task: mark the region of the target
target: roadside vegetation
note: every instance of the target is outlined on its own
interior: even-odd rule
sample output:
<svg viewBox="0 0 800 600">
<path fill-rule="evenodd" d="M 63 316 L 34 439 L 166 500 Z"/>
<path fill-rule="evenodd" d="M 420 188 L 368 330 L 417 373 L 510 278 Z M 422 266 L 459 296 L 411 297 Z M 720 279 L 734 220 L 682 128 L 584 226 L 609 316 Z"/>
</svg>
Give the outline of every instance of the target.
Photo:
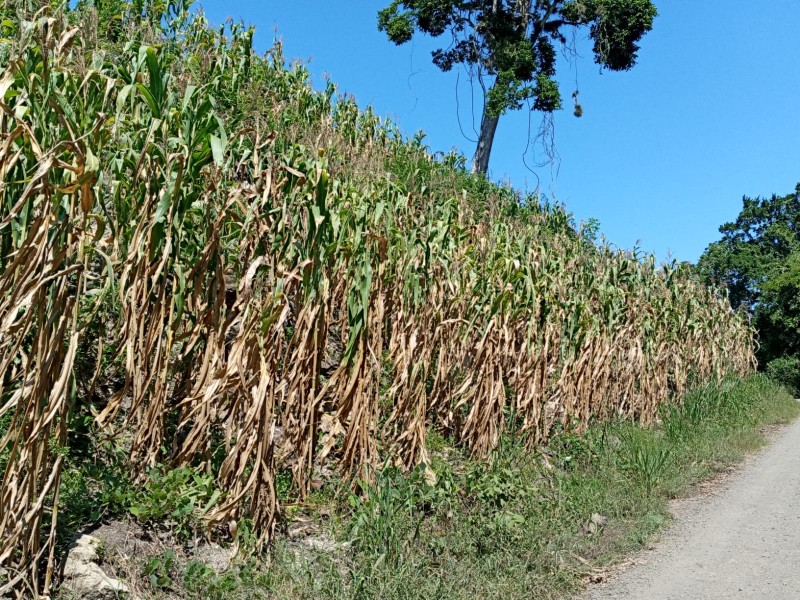
<svg viewBox="0 0 800 600">
<path fill-rule="evenodd" d="M 713 285 L 724 284 L 729 290 L 731 304 L 735 309 L 749 311 L 758 333 L 758 345 L 757 356 L 760 368 L 784 384 L 796 395 L 800 395 L 800 184 L 792 193 L 767 197 L 743 198 L 743 207 L 736 220 L 720 227 L 721 239 L 710 244 L 698 262 L 697 268 L 704 280 Z"/>
<path fill-rule="evenodd" d="M 418 599 L 487 597 L 554 599 L 569 598 L 589 581 L 601 581 L 620 558 L 648 544 L 669 519 L 668 501 L 692 491 L 692 485 L 726 469 L 763 445 L 772 425 L 788 423 L 800 415 L 800 405 L 785 389 L 762 374 L 742 380 L 727 380 L 690 391 L 682 403 L 663 404 L 656 425 L 646 429 L 625 420 L 592 424 L 583 435 L 560 432 L 533 453 L 508 431 L 488 462 L 475 460 L 444 437 L 429 437 L 430 463 L 405 473 L 390 465 L 379 470 L 370 484 L 355 493 L 344 480 L 332 480 L 301 503 L 283 490 L 286 507 L 279 526 L 281 532 L 267 556 L 245 552 L 222 574 L 194 559 L 177 560 L 171 550 L 139 558 L 124 569 L 139 579 L 138 594 L 145 598 L 187 598 Z M 179 472 L 151 478 L 143 491 L 116 482 L 110 489 L 123 501 L 117 507 L 141 520 L 157 517 L 164 531 L 164 515 L 190 514 L 180 509 L 209 494 L 206 482 Z M 108 508 L 102 496 L 91 499 L 81 492 L 69 504 L 73 510 L 85 503 L 84 513 Z M 186 522 L 173 517 L 170 532 L 181 540 Z M 107 557 L 112 566 L 120 558 Z"/>
<path fill-rule="evenodd" d="M 75 532 L 128 523 L 148 540 L 122 572 L 143 595 L 213 597 L 273 592 L 277 597 L 435 597 L 443 589 L 454 595 L 572 590 L 583 565 L 602 564 L 605 548 L 628 547 L 664 520 L 664 499 L 681 487 L 679 478 L 712 470 L 726 440 L 742 440 L 794 404 L 767 379 L 747 377 L 756 369 L 750 316 L 730 309 L 725 292 L 703 284 L 692 269 L 598 243 L 593 228 L 579 226 L 562 207 L 469 174 L 461 156 L 436 154 L 337 91 L 333 83 L 316 92 L 303 65 L 286 66 L 279 44 L 260 57 L 252 49 L 253 31 L 235 23 L 214 30 L 186 1 L 78 3 L 75 7 L 16 0 L 0 7 L 0 475 L 0 593 L 45 597 L 59 582 L 58 563 Z M 234 566 L 220 574 L 198 557 L 212 539 L 240 553 Z M 101 553 L 113 567 L 113 547 Z"/>
</svg>

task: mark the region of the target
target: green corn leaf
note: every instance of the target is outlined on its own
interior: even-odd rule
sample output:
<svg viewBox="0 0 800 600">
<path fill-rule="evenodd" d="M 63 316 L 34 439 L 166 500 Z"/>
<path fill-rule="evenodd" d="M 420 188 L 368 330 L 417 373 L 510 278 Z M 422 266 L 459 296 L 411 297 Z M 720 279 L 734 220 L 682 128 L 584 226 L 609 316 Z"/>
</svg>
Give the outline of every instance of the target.
<svg viewBox="0 0 800 600">
<path fill-rule="evenodd" d="M 225 144 L 223 140 L 215 135 L 211 135 L 209 139 L 214 163 L 219 167 L 222 168 L 224 164 Z"/>
</svg>

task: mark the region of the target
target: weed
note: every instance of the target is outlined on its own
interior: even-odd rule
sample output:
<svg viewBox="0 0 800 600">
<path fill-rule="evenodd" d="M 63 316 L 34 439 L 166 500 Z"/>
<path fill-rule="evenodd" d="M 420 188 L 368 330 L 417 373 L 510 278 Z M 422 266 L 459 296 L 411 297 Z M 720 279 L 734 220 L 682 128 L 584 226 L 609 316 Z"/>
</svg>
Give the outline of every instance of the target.
<svg viewBox="0 0 800 600">
<path fill-rule="evenodd" d="M 529 488 L 529 484 L 520 471 L 512 466 L 493 466 L 487 469 L 484 465 L 472 464 L 466 475 L 466 484 L 467 494 L 473 499 L 479 502 L 488 510 L 500 510 L 512 502 L 524 498 L 536 490 Z"/>
<path fill-rule="evenodd" d="M 287 469 L 283 469 L 276 472 L 275 480 L 276 494 L 279 501 L 284 503 L 289 501 L 291 492 L 292 491 L 293 481 L 291 470 Z"/>
<path fill-rule="evenodd" d="M 159 468 L 150 469 L 148 477 L 141 491 L 134 496 L 128 510 L 142 523 L 165 522 L 172 527 L 178 538 L 187 539 L 197 527 L 201 518 L 217 503 L 222 493 L 214 487 L 213 476 L 184 466 L 170 470 Z"/>
<path fill-rule="evenodd" d="M 375 481 L 371 484 L 365 483 L 361 486 L 364 491 L 363 496 L 351 495 L 349 500 L 353 513 L 350 529 L 350 537 L 357 551 L 371 554 L 375 560 L 375 566 L 383 563 L 396 564 L 410 540 L 416 536 L 423 516 L 422 505 L 433 498 L 433 488 L 424 480 L 424 466 L 419 466 L 407 477 L 396 467 L 387 467 L 375 473 Z"/>
<path fill-rule="evenodd" d="M 654 436 L 649 432 L 627 428 L 621 452 L 621 468 L 636 481 L 641 484 L 647 497 L 651 497 L 671 466 L 672 448 L 664 443 L 659 437 Z"/>
<path fill-rule="evenodd" d="M 174 566 L 175 558 L 174 552 L 170 550 L 166 550 L 161 554 L 148 558 L 143 564 L 143 569 L 149 581 L 152 588 L 156 589 L 169 588 L 172 584 L 172 580 L 170 576 Z"/>
<path fill-rule="evenodd" d="M 185 588 L 191 593 L 204 593 L 206 597 L 210 596 L 216 589 L 219 586 L 217 574 L 213 569 L 198 561 L 191 561 L 187 563 L 183 578 Z"/>
<path fill-rule="evenodd" d="M 426 440 L 427 449 L 434 452 L 440 452 L 448 447 L 448 441 L 440 432 L 434 429 L 430 429 L 427 433 Z"/>
</svg>

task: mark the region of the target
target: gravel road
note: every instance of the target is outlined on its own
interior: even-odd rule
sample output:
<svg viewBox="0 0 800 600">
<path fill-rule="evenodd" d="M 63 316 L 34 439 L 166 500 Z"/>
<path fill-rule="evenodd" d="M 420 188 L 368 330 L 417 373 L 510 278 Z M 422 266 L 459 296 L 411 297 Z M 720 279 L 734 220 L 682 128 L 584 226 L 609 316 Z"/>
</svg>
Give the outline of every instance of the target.
<svg viewBox="0 0 800 600">
<path fill-rule="evenodd" d="M 779 433 L 766 450 L 750 458 L 741 469 L 724 481 L 712 496 L 676 502 L 674 507 L 675 521 L 652 550 L 643 552 L 634 557 L 634 565 L 612 577 L 607 584 L 592 586 L 582 600 L 800 600 L 800 420 Z"/>
</svg>

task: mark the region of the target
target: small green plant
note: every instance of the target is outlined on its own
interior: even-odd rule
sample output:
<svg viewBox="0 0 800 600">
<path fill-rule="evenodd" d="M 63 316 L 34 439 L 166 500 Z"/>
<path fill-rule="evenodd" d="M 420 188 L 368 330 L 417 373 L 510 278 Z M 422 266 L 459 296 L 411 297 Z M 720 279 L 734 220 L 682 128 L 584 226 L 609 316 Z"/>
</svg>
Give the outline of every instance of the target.
<svg viewBox="0 0 800 600">
<path fill-rule="evenodd" d="M 173 568 L 175 560 L 175 554 L 171 550 L 167 550 L 161 554 L 150 557 L 143 563 L 143 569 L 148 578 L 151 586 L 155 589 L 161 589 L 166 588 L 172 585 L 172 581 L 170 574 Z"/>
<path fill-rule="evenodd" d="M 280 502 L 288 502 L 292 488 L 293 480 L 291 470 L 287 469 L 283 469 L 276 472 L 275 480 L 276 494 Z"/>
<path fill-rule="evenodd" d="M 648 435 L 648 431 L 640 431 L 628 430 L 624 438 L 624 446 L 621 457 L 623 470 L 642 485 L 647 497 L 651 497 L 659 484 L 663 479 L 671 465 L 672 449 L 664 440 Z"/>
<path fill-rule="evenodd" d="M 443 451 L 447 446 L 447 439 L 438 431 L 434 429 L 430 429 L 427 433 L 426 438 L 426 445 L 429 451 L 439 452 Z"/>
<path fill-rule="evenodd" d="M 493 461 L 489 464 L 471 461 L 467 466 L 464 476 L 464 503 L 466 511 L 466 521 L 474 532 L 476 547 L 480 553 L 490 555 L 507 546 L 512 538 L 524 531 L 529 502 L 539 491 L 536 480 L 538 468 L 531 468 L 535 463 L 530 460 L 530 453 L 513 434 L 507 434 L 501 441 Z"/>
<path fill-rule="evenodd" d="M 690 391 L 680 402 L 674 401 L 664 405 L 660 409 L 660 414 L 662 418 L 662 426 L 666 436 L 672 443 L 683 443 L 707 424 L 709 413 L 719 415 L 724 407 L 732 404 L 721 384 L 713 383 L 706 386 Z"/>
<path fill-rule="evenodd" d="M 426 513 L 453 493 L 452 479 L 446 475 L 438 478 L 435 484 L 428 482 L 428 466 L 423 464 L 404 475 L 397 467 L 386 467 L 376 473 L 373 484 L 362 483 L 363 495 L 352 494 L 349 499 L 352 512 L 350 531 L 351 540 L 358 551 L 373 556 L 376 564 L 387 563 L 394 565 L 399 560 L 408 544 L 417 537 L 422 520 Z"/>
<path fill-rule="evenodd" d="M 214 570 L 201 562 L 197 561 L 190 561 L 186 566 L 185 572 L 183 577 L 184 585 L 189 592 L 196 593 L 202 593 L 207 596 L 218 587 L 218 576 Z"/>
<path fill-rule="evenodd" d="M 555 463 L 561 468 L 568 471 L 588 466 L 595 460 L 604 447 L 608 426 L 598 424 L 582 434 L 577 434 L 571 431 L 558 431 L 552 438 L 547 448 L 547 453 Z"/>
<path fill-rule="evenodd" d="M 62 547 L 69 543 L 75 532 L 88 525 L 110 516 L 117 516 L 126 513 L 137 495 L 137 491 L 125 471 L 125 458 L 120 456 L 119 450 L 109 444 L 96 446 L 90 442 L 85 450 L 70 446 L 64 462 L 59 495 L 59 510 L 57 526 L 58 542 Z"/>
<path fill-rule="evenodd" d="M 472 464 L 466 475 L 467 493 L 469 498 L 479 502 L 489 510 L 500 510 L 513 501 L 524 497 L 532 491 L 518 470 L 510 466 L 497 466 L 489 467 L 479 464 Z"/>
<path fill-rule="evenodd" d="M 129 508 L 130 513 L 143 523 L 167 520 L 179 537 L 187 538 L 197 526 L 201 518 L 217 503 L 222 493 L 214 487 L 213 477 L 207 473 L 202 473 L 187 466 L 165 471 L 161 468 L 154 468 L 149 471 L 147 480 L 141 492 L 136 495 Z"/>
<path fill-rule="evenodd" d="M 354 512 L 350 532 L 351 539 L 359 551 L 374 554 L 379 562 L 393 562 L 401 552 L 402 534 L 399 530 L 401 525 L 398 521 L 401 511 L 407 508 L 407 498 L 403 497 L 402 490 L 395 484 L 401 482 L 402 475 L 395 469 L 386 469 L 377 473 L 374 485 L 365 486 L 364 496 L 350 495 L 350 504 Z"/>
</svg>

